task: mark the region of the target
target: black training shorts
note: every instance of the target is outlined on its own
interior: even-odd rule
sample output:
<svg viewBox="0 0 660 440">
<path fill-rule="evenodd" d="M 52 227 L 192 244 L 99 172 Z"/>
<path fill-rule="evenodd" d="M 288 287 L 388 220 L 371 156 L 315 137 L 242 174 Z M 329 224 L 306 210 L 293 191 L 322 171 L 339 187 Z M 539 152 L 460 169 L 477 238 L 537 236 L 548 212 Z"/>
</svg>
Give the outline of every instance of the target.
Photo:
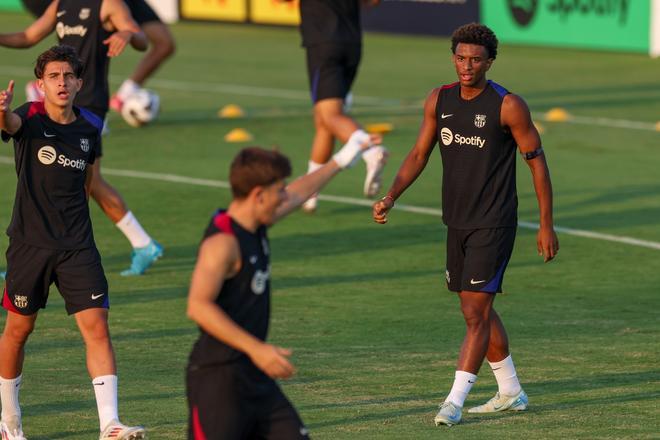
<svg viewBox="0 0 660 440">
<path fill-rule="evenodd" d="M 187 395 L 189 410 L 188 440 L 236 440 L 257 438 L 262 439 L 309 439 L 307 431 L 295 409 L 282 392 L 276 382 L 257 369 L 250 361 L 244 360 L 226 364 L 203 367 L 189 365 L 187 371 Z"/>
<path fill-rule="evenodd" d="M 142 24 L 155 21 L 160 22 L 161 20 L 152 8 L 143 0 L 125 0 L 126 3 L 130 10 L 131 14 L 136 22 L 141 26 Z"/>
<path fill-rule="evenodd" d="M 337 98 L 344 99 L 350 90 L 356 76 L 361 56 L 361 45 L 353 43 L 342 44 L 338 43 L 325 43 L 306 47 L 308 72 L 312 102 L 316 103 L 322 99 Z"/>
<path fill-rule="evenodd" d="M 516 227 L 462 230 L 449 227 L 447 235 L 447 250 L 446 277 L 449 290 L 457 292 L 464 291 L 475 291 L 493 293 L 501 292 L 503 277 L 514 246 Z"/>
<path fill-rule="evenodd" d="M 34 247 L 11 239 L 6 253 L 7 261 L 6 283 L 2 303 L 4 309 L 23 315 L 31 315 L 46 306 L 50 285 L 54 282 L 64 299 L 67 312 L 71 314 L 91 308 L 109 308 L 108 285 L 101 262 L 100 254 L 95 247 L 73 250 L 56 250 Z"/>
</svg>

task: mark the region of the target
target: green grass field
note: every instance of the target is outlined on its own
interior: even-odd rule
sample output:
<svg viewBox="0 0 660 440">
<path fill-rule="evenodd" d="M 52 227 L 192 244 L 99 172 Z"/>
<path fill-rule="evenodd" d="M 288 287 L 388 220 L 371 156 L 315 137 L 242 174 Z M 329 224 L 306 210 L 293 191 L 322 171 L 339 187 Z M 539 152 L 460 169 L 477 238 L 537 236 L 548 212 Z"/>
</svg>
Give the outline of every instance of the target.
<svg viewBox="0 0 660 440">
<path fill-rule="evenodd" d="M 545 266 L 536 254 L 534 230 L 520 227 L 514 254 L 496 305 L 508 329 L 514 360 L 532 406 L 527 413 L 486 416 L 465 415 L 463 425 L 435 428 L 432 418 L 450 387 L 464 327 L 456 296 L 447 292 L 444 281 L 445 229 L 438 216 L 395 210 L 384 227 L 372 223 L 369 208 L 355 203 L 322 202 L 316 215 L 295 214 L 271 230 L 274 305 L 269 340 L 293 349 L 298 375 L 282 384 L 316 439 L 535 438 L 658 438 L 660 414 L 659 296 L 660 292 L 660 133 L 652 129 L 660 117 L 660 61 L 642 55 L 509 46 L 503 45 L 489 77 L 523 96 L 545 129 L 543 139 L 554 183 L 556 225 L 566 228 L 637 239 L 648 247 L 560 232 L 561 249 L 557 260 Z M 255 136 L 255 145 L 277 145 L 292 158 L 295 176 L 305 172 L 312 131 L 303 51 L 297 30 L 183 22 L 173 26 L 179 51 L 149 85 L 162 97 L 163 112 L 155 125 L 133 130 L 113 113 L 110 134 L 104 142 L 106 178 L 116 186 L 147 230 L 166 247 L 166 256 L 143 277 L 126 279 L 117 274 L 129 264 L 129 244 L 92 202 L 95 233 L 111 288 L 111 330 L 120 368 L 120 414 L 125 422 L 145 424 L 152 439 L 184 439 L 187 414 L 183 383 L 184 365 L 198 330 L 185 316 L 186 294 L 197 246 L 212 210 L 230 202 L 228 189 L 159 179 L 164 174 L 226 182 L 229 162 L 242 145 L 222 141 L 229 129 L 242 126 Z M 98 428 L 93 392 L 84 364 L 84 350 L 73 319 L 67 316 L 55 287 L 48 308 L 42 312 L 28 346 L 21 397 L 26 435 L 32 440 L 95 439 Z M 392 122 L 396 128 L 385 140 L 393 156 L 384 177 L 388 186 L 415 138 L 421 117 L 421 102 L 432 87 L 455 81 L 447 39 L 367 34 L 361 71 L 356 83 L 354 115 L 362 122 Z M 37 54 L 56 40 L 29 50 L 0 49 L 0 86 L 15 78 L 19 100 Z M 440 156 L 435 153 L 424 174 L 402 198 L 401 204 L 440 208 Z M 0 169 L 0 224 L 5 228 L 11 216 L 15 185 L 11 146 L 5 146 Z M 360 199 L 364 171 L 361 165 L 334 180 L 323 194 Z M 520 221 L 536 222 L 537 208 L 528 168 L 519 160 Z M 466 404 L 470 406 L 489 399 L 498 387 L 486 365 Z M 113 88 L 129 73 L 139 55 L 131 51 L 112 63 Z M 218 120 L 216 110 L 228 103 L 240 104 L 249 114 L 242 120 Z M 544 112 L 560 106 L 576 116 L 576 123 L 542 122 Z M 21 29 L 30 21 L 22 14 L 1 14 L 2 32 Z M 150 178 L 121 176 L 121 170 L 157 173 Z M 640 128 L 620 128 L 613 120 L 637 122 Z"/>
</svg>

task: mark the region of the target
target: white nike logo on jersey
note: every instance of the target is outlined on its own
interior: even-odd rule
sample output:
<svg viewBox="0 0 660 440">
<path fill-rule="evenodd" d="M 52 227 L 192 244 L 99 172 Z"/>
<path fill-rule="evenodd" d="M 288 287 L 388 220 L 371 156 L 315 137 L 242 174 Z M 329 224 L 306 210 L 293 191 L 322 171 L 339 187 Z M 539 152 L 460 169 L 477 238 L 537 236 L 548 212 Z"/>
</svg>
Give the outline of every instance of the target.
<svg viewBox="0 0 660 440">
<path fill-rule="evenodd" d="M 97 295 L 93 294 L 91 295 L 91 299 L 94 300 L 95 300 L 103 296 L 105 294 L 103 293 Z"/>
<path fill-rule="evenodd" d="M 251 264 L 255 264 L 257 262 L 258 258 L 256 255 L 252 255 L 249 260 Z"/>
<path fill-rule="evenodd" d="M 58 18 L 66 14 L 66 10 L 62 10 L 64 11 L 58 11 L 56 15 Z"/>
<path fill-rule="evenodd" d="M 45 131 L 43 132 L 44 136 L 49 138 L 54 137 L 57 135 L 55 134 L 50 134 Z"/>
<path fill-rule="evenodd" d="M 474 279 L 471 279 L 470 282 L 471 285 L 474 285 L 482 283 L 486 281 L 487 280 L 479 280 L 475 281 Z"/>
<path fill-rule="evenodd" d="M 452 114 L 446 114 L 442 113 L 441 116 L 442 119 L 445 119 L 450 117 L 454 115 Z"/>
</svg>

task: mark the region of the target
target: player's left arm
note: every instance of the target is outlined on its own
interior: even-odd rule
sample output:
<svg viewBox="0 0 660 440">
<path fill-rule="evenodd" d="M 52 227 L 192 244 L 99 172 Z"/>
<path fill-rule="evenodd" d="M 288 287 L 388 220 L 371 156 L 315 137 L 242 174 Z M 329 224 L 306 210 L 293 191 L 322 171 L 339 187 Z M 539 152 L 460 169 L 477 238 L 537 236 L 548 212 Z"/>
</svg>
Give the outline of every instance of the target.
<svg viewBox="0 0 660 440">
<path fill-rule="evenodd" d="M 552 260 L 556 255 L 559 249 L 559 242 L 553 226 L 553 200 L 551 179 L 539 133 L 533 123 L 529 109 L 524 100 L 515 94 L 507 94 L 504 99 L 501 113 L 502 125 L 509 128 L 525 160 L 531 171 L 540 212 L 540 228 L 537 235 L 537 247 L 539 254 L 543 256 L 545 262 Z"/>
<path fill-rule="evenodd" d="M 127 6 L 122 0 L 104 0 L 101 9 L 101 19 L 103 23 L 108 22 L 115 31 L 111 36 L 102 43 L 108 45 L 108 57 L 114 57 L 120 55 L 129 43 L 135 50 L 144 51 L 148 48 L 148 39 L 137 23 L 133 19 Z"/>
<path fill-rule="evenodd" d="M 371 134 L 369 143 L 360 144 L 357 139 L 350 140 L 325 164 L 313 173 L 303 175 L 287 185 L 286 190 L 287 194 L 287 198 L 276 210 L 274 219 L 277 221 L 290 213 L 302 205 L 310 196 L 319 191 L 337 174 L 343 169 L 351 167 L 366 149 L 371 145 L 380 140 L 380 136 Z"/>
</svg>

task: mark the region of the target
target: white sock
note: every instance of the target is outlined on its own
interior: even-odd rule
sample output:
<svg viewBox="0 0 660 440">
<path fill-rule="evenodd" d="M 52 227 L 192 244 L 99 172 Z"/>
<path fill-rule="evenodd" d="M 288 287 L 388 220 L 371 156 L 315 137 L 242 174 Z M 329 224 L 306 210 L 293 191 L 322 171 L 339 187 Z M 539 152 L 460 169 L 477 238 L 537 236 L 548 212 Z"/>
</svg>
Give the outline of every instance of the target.
<svg viewBox="0 0 660 440">
<path fill-rule="evenodd" d="M 451 391 L 445 400 L 445 402 L 451 402 L 462 408 L 465 400 L 473 385 L 477 381 L 477 376 L 471 373 L 463 371 L 456 371 L 455 378 Z"/>
<path fill-rule="evenodd" d="M 308 164 L 308 169 L 307 174 L 311 174 L 312 173 L 320 168 L 326 164 L 317 163 L 309 159 Z M 318 197 L 319 192 L 315 192 L 317 193 L 312 194 L 308 200 L 305 203 L 308 208 L 315 208 L 317 203 L 316 200 Z"/>
<path fill-rule="evenodd" d="M 499 362 L 489 362 L 498 384 L 499 392 L 501 395 L 514 396 L 520 392 L 521 388 L 512 359 L 511 354 L 507 357 Z"/>
<path fill-rule="evenodd" d="M 113 420 L 118 420 L 117 387 L 118 379 L 116 375 L 107 375 L 94 378 L 92 381 L 94 388 L 96 399 L 100 425 L 100 432 Z"/>
<path fill-rule="evenodd" d="M 309 160 L 308 163 L 308 169 L 307 174 L 310 174 L 315 171 L 322 167 L 325 164 L 314 162 L 316 161 Z"/>
<path fill-rule="evenodd" d="M 126 79 L 122 84 L 118 90 L 117 95 L 121 100 L 125 100 L 132 94 L 139 90 L 141 87 L 131 79 Z"/>
<path fill-rule="evenodd" d="M 2 408 L 1 415 L 1 420 L 8 420 L 13 417 L 21 418 L 21 411 L 19 403 L 19 392 L 22 379 L 22 375 L 20 375 L 13 379 L 6 379 L 0 376 L 0 399 Z"/>
<path fill-rule="evenodd" d="M 116 225 L 128 239 L 133 247 L 134 248 L 141 248 L 146 246 L 151 242 L 151 238 L 142 227 L 131 211 L 128 211 L 124 217 L 116 223 Z"/>
</svg>

